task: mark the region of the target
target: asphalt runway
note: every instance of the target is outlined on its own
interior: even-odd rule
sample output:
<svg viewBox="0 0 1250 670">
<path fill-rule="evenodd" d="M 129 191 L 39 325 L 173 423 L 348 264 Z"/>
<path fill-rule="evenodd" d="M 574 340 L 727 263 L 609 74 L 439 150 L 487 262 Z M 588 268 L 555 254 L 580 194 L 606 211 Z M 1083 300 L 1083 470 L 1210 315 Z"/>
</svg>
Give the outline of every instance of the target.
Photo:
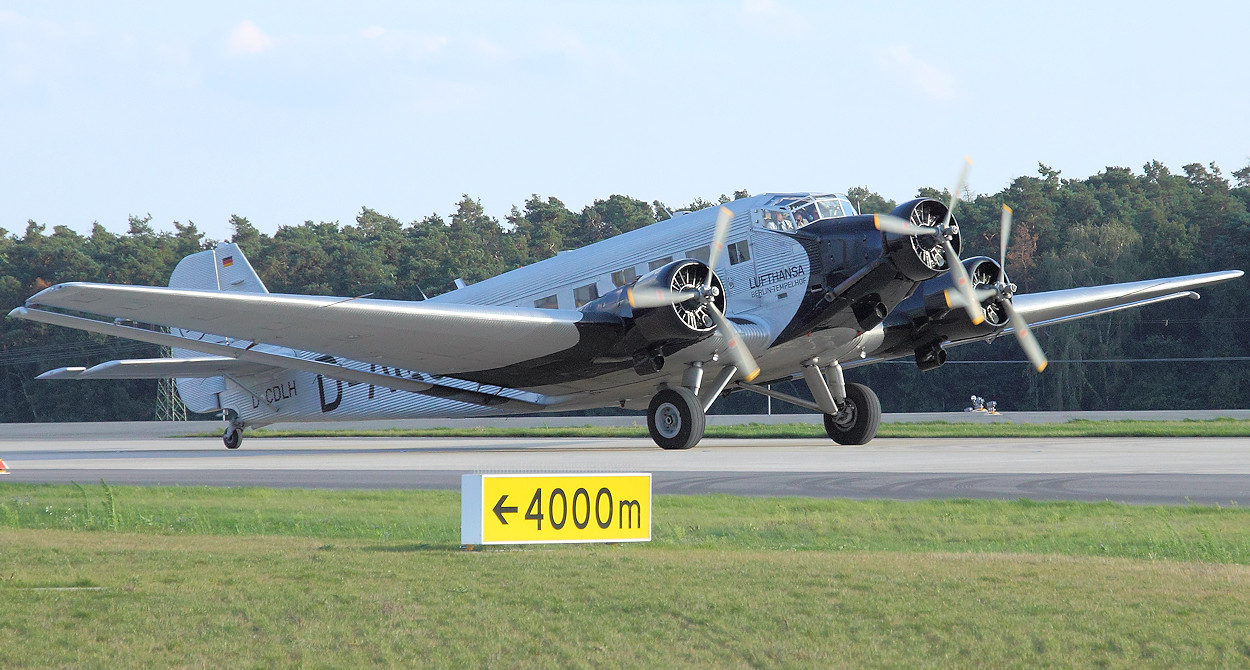
<svg viewBox="0 0 1250 670">
<path fill-rule="evenodd" d="M 665 452 L 644 439 L 530 438 L 249 438 L 238 452 L 225 450 L 218 438 L 122 438 L 103 430 L 9 436 L 0 440 L 0 456 L 12 470 L 0 482 L 107 482 L 117 484 L 303 487 L 316 488 L 410 488 L 459 489 L 460 474 L 566 472 L 651 472 L 656 494 L 723 493 L 754 496 L 794 496 L 897 499 L 966 498 L 1108 501 L 1136 503 L 1250 505 L 1250 438 L 1115 438 L 879 439 L 860 447 L 839 446 L 823 439 L 707 439 L 690 451 Z"/>
</svg>

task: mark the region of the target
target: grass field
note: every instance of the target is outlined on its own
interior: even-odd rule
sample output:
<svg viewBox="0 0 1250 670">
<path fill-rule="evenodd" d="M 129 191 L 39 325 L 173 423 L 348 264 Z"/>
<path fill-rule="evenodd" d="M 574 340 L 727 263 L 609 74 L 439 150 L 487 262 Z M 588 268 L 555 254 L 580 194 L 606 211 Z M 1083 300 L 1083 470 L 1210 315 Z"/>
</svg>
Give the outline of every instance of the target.
<svg viewBox="0 0 1250 670">
<path fill-rule="evenodd" d="M 920 667 L 1032 665 L 1247 666 L 1250 654 L 1250 512 L 1235 508 L 978 501 L 891 502 L 686 496 L 656 498 L 653 543 L 459 551 L 456 492 L 295 490 L 23 485 L 0 483 L 0 652 L 5 667 L 153 665 L 312 666 L 406 665 L 437 666 L 891 666 Z"/>
<path fill-rule="evenodd" d="M 1009 437 L 1250 437 L 1250 420 L 1223 418 L 1210 420 L 1161 421 L 1122 420 L 1118 421 L 1095 421 L 1078 419 L 1063 423 L 1018 423 L 988 422 L 950 423 L 946 422 L 882 423 L 877 436 L 886 438 Z M 330 437 L 337 436 L 394 437 L 648 437 L 646 427 L 609 427 L 585 425 L 565 427 L 501 428 L 494 427 L 464 428 L 317 430 L 252 429 L 247 432 L 247 437 Z M 750 424 L 729 426 L 707 426 L 706 438 L 826 438 L 823 427 L 818 424 Z M 216 436 L 220 433 L 197 433 L 194 437 Z"/>
</svg>

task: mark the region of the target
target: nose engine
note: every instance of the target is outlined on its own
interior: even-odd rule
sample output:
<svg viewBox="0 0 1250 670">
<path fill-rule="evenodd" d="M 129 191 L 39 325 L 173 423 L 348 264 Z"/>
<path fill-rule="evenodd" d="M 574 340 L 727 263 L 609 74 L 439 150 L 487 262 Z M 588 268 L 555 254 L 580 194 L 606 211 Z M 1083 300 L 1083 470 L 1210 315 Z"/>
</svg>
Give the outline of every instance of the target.
<svg viewBox="0 0 1250 670">
<path fill-rule="evenodd" d="M 834 328 L 848 328 L 863 332 L 876 327 L 901 302 L 913 293 L 916 284 L 940 276 L 948 269 L 946 247 L 932 235 L 909 235 L 884 231 L 876 214 L 820 220 L 798 230 L 796 235 L 810 256 L 812 281 L 807 298 L 793 321 L 783 332 L 779 340 L 789 340 L 815 330 Z M 934 199 L 922 198 L 903 203 L 890 214 L 911 224 L 937 230 L 947 216 L 948 206 Z M 952 218 L 949 239 L 957 256 L 960 245 L 957 224 Z"/>
<path fill-rule="evenodd" d="M 885 249 L 891 260 L 904 275 L 915 281 L 922 281 L 936 276 L 949 268 L 944 247 L 935 235 L 903 235 L 885 232 Z M 946 204 L 934 199 L 923 198 L 910 201 L 899 206 L 892 211 L 892 215 L 919 226 L 938 228 L 947 215 L 948 209 Z M 962 250 L 957 221 L 952 216 L 951 223 L 953 228 L 949 238 L 952 246 L 957 254 Z"/>
</svg>

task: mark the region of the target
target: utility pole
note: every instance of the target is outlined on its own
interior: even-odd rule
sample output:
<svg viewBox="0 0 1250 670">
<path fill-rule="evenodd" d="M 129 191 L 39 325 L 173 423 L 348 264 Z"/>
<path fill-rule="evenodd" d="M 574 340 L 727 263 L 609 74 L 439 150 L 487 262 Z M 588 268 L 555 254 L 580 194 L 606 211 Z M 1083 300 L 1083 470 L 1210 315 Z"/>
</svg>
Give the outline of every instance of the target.
<svg viewBox="0 0 1250 670">
<path fill-rule="evenodd" d="M 177 393 L 175 379 L 167 378 L 160 378 L 157 384 L 157 404 L 155 416 L 156 421 L 187 421 L 186 408 Z M 161 358 L 172 358 L 172 352 L 169 347 L 160 347 L 160 354 Z"/>
</svg>

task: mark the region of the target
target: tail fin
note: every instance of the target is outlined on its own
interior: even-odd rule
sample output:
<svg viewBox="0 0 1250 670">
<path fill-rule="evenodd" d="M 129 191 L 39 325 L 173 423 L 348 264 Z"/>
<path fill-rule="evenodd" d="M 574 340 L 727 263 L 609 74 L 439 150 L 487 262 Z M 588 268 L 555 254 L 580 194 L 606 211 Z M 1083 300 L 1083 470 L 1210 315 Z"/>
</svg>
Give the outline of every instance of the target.
<svg viewBox="0 0 1250 670">
<path fill-rule="evenodd" d="M 216 248 L 203 251 L 187 256 L 180 261 L 171 274 L 169 284 L 171 288 L 258 293 L 269 293 L 239 247 L 232 243 L 219 243 Z M 221 407 L 219 394 L 225 390 L 225 380 L 221 377 L 205 378 L 177 378 L 177 390 L 189 410 L 200 412 L 212 412 Z M 206 337 L 204 333 L 171 327 L 172 334 L 192 339 L 202 339 Z M 174 358 L 189 358 L 203 355 L 189 350 L 174 348 L 171 353 Z"/>
<path fill-rule="evenodd" d="M 189 255 L 181 260 L 172 272 L 169 282 L 169 287 L 173 288 L 247 292 L 252 293 L 269 293 L 261 280 L 236 244 L 223 242 L 218 244 L 216 248 Z"/>
</svg>

